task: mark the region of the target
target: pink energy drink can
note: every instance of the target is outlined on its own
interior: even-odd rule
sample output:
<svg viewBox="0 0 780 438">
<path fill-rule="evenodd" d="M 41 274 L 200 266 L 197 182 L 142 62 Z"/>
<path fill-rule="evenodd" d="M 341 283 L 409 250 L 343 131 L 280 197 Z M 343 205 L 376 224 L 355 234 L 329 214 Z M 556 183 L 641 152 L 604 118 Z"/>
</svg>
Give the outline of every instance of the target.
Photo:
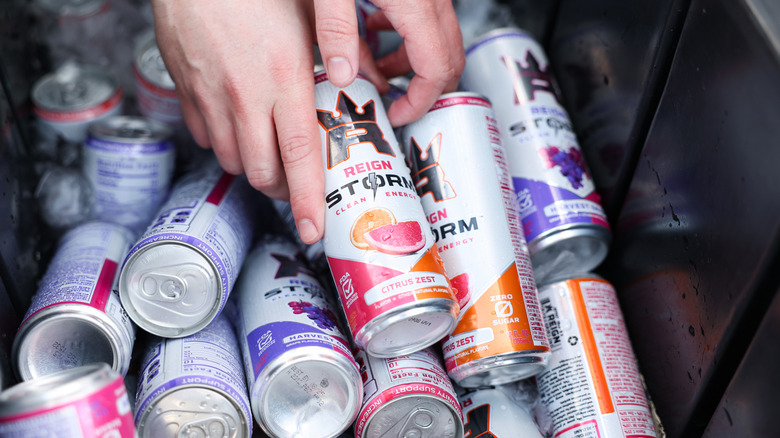
<svg viewBox="0 0 780 438">
<path fill-rule="evenodd" d="M 143 116 L 172 125 L 180 125 L 184 122 L 180 102 L 176 93 L 175 84 L 164 63 L 153 31 L 149 30 L 140 37 L 135 48 L 134 55 L 133 71 L 135 79 L 138 105 L 138 110 Z"/>
<path fill-rule="evenodd" d="M 656 437 L 655 428 L 615 290 L 609 282 L 590 274 L 541 285 L 539 292 L 552 350 L 549 367 L 537 377 L 541 401 L 552 416 L 555 437 L 570 438 L 589 436 L 608 437 Z"/>
<path fill-rule="evenodd" d="M 459 301 L 461 313 L 457 327 L 443 343 L 444 357 L 448 373 L 457 384 L 464 387 L 475 387 L 505 383 L 537 374 L 543 370 L 549 356 L 549 350 L 530 259 L 517 212 L 514 194 L 493 112 L 488 101 L 476 93 L 461 93 L 444 94 L 423 118 L 406 126 L 403 132 L 404 147 L 409 166 L 448 275 Z"/>
<path fill-rule="evenodd" d="M 90 222 L 73 229 L 63 236 L 18 331 L 13 344 L 13 364 L 20 379 L 28 380 L 66 369 L 97 362 L 105 362 L 122 375 L 126 374 L 129 367 L 135 336 L 135 327 L 124 310 L 114 287 L 121 263 L 133 239 L 133 235 L 128 229 L 111 223 Z"/>
<path fill-rule="evenodd" d="M 376 88 L 361 74 L 348 88 L 339 89 L 329 82 L 325 73 L 315 74 L 315 95 L 323 152 L 326 207 L 324 249 L 356 345 L 376 357 L 391 357 L 420 350 L 438 341 L 454 328 L 459 309 L 445 272 L 408 169 Z"/>
<path fill-rule="evenodd" d="M 568 115 L 561 103 L 549 62 L 542 48 L 531 36 L 517 29 L 497 29 L 483 36 L 466 50 L 467 59 L 461 82 L 462 88 L 485 95 L 493 105 L 518 200 L 520 214 L 537 281 L 543 281 L 565 272 L 586 272 L 598 266 L 606 256 L 611 236 L 609 226 L 593 181 L 588 171 Z"/>
<path fill-rule="evenodd" d="M 136 436 L 130 402 L 123 380 L 119 374 L 111 370 L 107 364 L 91 364 L 62 371 L 40 378 L 18 384 L 0 393 L 0 437 L 29 438 L 44 436 L 55 436 L 63 438 L 90 438 L 97 437 L 132 438 Z"/>
<path fill-rule="evenodd" d="M 402 437 L 429 438 L 463 438 L 462 413 L 453 387 L 442 366 L 440 357 L 432 347 L 411 354 L 392 358 L 374 358 L 361 351 L 356 354 L 364 386 L 364 396 L 362 408 L 355 424 L 355 438 Z"/>
</svg>

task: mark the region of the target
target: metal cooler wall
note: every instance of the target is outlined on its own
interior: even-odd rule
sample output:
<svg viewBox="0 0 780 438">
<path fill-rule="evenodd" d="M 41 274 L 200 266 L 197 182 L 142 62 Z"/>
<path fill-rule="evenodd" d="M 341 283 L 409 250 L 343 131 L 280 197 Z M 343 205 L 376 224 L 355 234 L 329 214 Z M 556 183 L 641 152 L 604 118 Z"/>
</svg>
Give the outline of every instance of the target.
<svg viewBox="0 0 780 438">
<path fill-rule="evenodd" d="M 780 281 L 778 251 L 780 192 L 778 165 L 780 161 L 780 66 L 778 53 L 780 2 L 743 0 L 639 2 L 563 0 L 560 4 L 549 47 L 562 90 L 616 234 L 608 259 L 600 271 L 617 285 L 630 334 L 649 390 L 669 437 L 771 436 L 768 427 L 780 382 L 773 365 L 780 359 L 780 348 L 770 338 L 780 322 L 776 295 Z"/>
</svg>

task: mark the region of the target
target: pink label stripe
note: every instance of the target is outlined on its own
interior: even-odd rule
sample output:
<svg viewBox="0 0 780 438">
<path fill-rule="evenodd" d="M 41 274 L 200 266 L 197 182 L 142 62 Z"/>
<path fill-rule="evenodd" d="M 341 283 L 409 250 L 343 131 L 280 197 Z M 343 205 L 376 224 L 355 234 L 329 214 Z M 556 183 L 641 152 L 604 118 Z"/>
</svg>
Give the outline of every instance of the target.
<svg viewBox="0 0 780 438">
<path fill-rule="evenodd" d="M 50 110 L 40 107 L 35 107 L 34 112 L 40 118 L 50 122 L 68 123 L 69 122 L 80 122 L 94 119 L 108 112 L 118 106 L 123 98 L 123 93 L 121 89 L 117 89 L 114 95 L 106 101 L 93 107 L 77 111 L 62 111 Z"/>
<path fill-rule="evenodd" d="M 118 267 L 118 263 L 109 259 L 105 259 L 90 301 L 90 306 L 101 310 L 105 309 L 115 276 Z"/>
<path fill-rule="evenodd" d="M 594 428 L 596 429 L 597 438 L 601 438 L 601 431 L 599 430 L 598 423 L 595 419 L 589 420 L 578 423 L 571 426 L 567 428 L 562 430 L 553 436 L 557 437 L 571 430 L 580 428 L 588 424 L 588 423 L 592 423 Z"/>
<path fill-rule="evenodd" d="M 173 99 L 177 98 L 177 94 L 175 89 L 166 89 L 154 84 L 150 81 L 146 79 L 136 66 L 134 66 L 133 70 L 135 78 L 139 81 L 143 88 L 149 91 L 153 94 L 159 96 Z"/>
<path fill-rule="evenodd" d="M 206 198 L 206 202 L 216 205 L 220 204 L 227 192 L 235 178 L 235 176 L 224 172 L 218 181 L 215 186 Z"/>
<path fill-rule="evenodd" d="M 475 96 L 454 96 L 448 98 L 446 97 L 435 102 L 429 111 L 430 112 L 440 109 L 458 105 L 469 105 L 480 106 L 488 108 L 493 108 L 487 99 Z"/>
</svg>

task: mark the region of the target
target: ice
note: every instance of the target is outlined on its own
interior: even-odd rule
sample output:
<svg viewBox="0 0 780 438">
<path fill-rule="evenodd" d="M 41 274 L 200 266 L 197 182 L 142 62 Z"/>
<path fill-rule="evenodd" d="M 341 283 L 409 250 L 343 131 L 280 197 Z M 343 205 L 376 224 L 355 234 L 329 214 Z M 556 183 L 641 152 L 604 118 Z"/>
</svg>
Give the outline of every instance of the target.
<svg viewBox="0 0 780 438">
<path fill-rule="evenodd" d="M 497 3 L 496 0 L 458 0 L 454 2 L 455 11 L 458 18 L 464 43 L 464 47 L 467 47 L 482 35 L 496 28 L 509 27 L 518 27 L 514 20 L 509 6 Z"/>
<path fill-rule="evenodd" d="M 62 230 L 71 228 L 88 220 L 91 215 L 91 204 L 92 190 L 87 180 L 77 168 L 68 168 L 57 165 L 53 165 L 43 172 L 36 191 L 36 195 L 43 220 L 53 229 Z"/>
</svg>

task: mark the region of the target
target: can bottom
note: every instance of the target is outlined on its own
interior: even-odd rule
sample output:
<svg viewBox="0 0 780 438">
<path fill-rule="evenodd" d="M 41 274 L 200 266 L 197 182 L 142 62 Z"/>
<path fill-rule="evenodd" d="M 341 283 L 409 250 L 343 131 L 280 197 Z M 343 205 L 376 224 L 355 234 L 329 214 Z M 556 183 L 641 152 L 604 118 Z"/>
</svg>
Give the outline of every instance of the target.
<svg viewBox="0 0 780 438">
<path fill-rule="evenodd" d="M 242 410 L 230 397 L 211 387 L 199 385 L 189 385 L 163 393 L 154 403 L 148 407 L 138 423 L 138 436 L 142 438 L 153 438 L 167 436 L 177 437 L 228 438 L 249 438 L 251 429 L 251 419 L 245 417 Z"/>
<path fill-rule="evenodd" d="M 128 361 L 122 359 L 122 341 L 101 321 L 88 314 L 73 311 L 56 314 L 39 314 L 39 317 L 27 322 L 18 335 L 14 348 L 14 363 L 19 377 L 23 380 L 29 380 L 60 371 L 84 365 L 96 363 L 106 363 L 115 371 L 124 374 L 128 366 Z M 131 340 L 131 345 L 125 349 L 128 356 L 132 344 Z"/>
<path fill-rule="evenodd" d="M 574 273 L 586 273 L 597 267 L 606 257 L 611 238 L 611 234 L 607 228 L 599 224 L 582 223 L 572 225 L 566 228 L 554 229 L 540 236 L 528 243 L 529 251 L 537 283 L 550 282 L 558 276 Z"/>
<path fill-rule="evenodd" d="M 480 359 L 466 363 L 455 368 L 447 374 L 460 386 L 466 388 L 474 388 L 504 384 L 524 379 L 538 374 L 544 371 L 550 356 L 550 352 L 511 352 Z"/>
<path fill-rule="evenodd" d="M 452 332 L 457 322 L 459 307 L 456 301 L 441 298 L 409 303 L 395 308 L 368 322 L 355 336 L 355 343 L 373 357 L 390 358 L 412 353 L 423 349 L 435 343 Z"/>
<path fill-rule="evenodd" d="M 345 356 L 335 351 L 322 347 L 302 347 L 286 352 L 268 364 L 251 391 L 252 407 L 254 416 L 261 428 L 271 436 L 288 437 L 336 437 L 349 428 L 359 412 L 363 394 L 362 381 L 356 365 Z"/>
<path fill-rule="evenodd" d="M 432 396 L 426 395 L 411 395 L 394 399 L 383 405 L 375 412 L 370 417 L 362 435 L 356 438 L 383 437 L 458 438 L 463 437 L 463 426 L 459 415 L 451 406 Z"/>
</svg>

